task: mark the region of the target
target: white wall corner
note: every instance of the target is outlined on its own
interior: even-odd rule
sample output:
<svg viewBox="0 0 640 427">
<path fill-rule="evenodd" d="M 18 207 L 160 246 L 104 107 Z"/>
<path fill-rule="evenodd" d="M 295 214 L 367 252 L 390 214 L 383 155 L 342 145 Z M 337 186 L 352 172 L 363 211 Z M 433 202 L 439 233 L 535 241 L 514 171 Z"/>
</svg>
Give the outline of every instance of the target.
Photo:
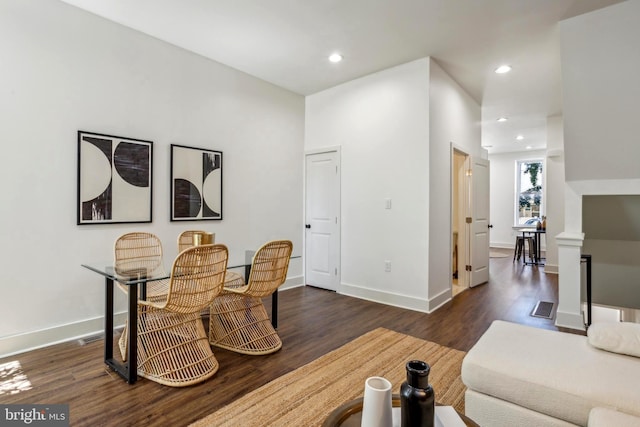
<svg viewBox="0 0 640 427">
<path fill-rule="evenodd" d="M 441 292 L 433 298 L 429 299 L 428 304 L 428 314 L 433 312 L 448 302 L 452 300 L 452 293 L 450 288 Z"/>
<path fill-rule="evenodd" d="M 566 182 L 565 185 L 565 206 L 564 229 L 565 232 L 574 233 L 580 233 L 582 230 L 582 194 L 574 188 L 574 183 Z"/>
<path fill-rule="evenodd" d="M 424 299 L 377 290 L 342 282 L 338 293 L 344 295 L 374 302 L 411 310 L 426 313 L 430 312 L 424 308 L 428 305 Z"/>
<path fill-rule="evenodd" d="M 584 330 L 584 321 L 582 312 L 581 291 L 581 266 L 580 262 L 581 254 L 581 249 L 584 238 L 584 233 L 577 233 L 563 232 L 556 236 L 556 240 L 558 247 L 558 252 L 559 266 L 558 307 L 556 317 L 556 326 L 569 328 L 573 329 Z"/>
</svg>

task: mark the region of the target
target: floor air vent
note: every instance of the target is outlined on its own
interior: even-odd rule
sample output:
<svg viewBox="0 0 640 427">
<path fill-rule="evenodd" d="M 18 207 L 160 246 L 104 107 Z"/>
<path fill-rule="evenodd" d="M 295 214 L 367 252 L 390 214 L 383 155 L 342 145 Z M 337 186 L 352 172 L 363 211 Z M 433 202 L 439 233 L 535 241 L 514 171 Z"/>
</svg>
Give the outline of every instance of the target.
<svg viewBox="0 0 640 427">
<path fill-rule="evenodd" d="M 554 303 L 545 301 L 539 301 L 534 308 L 530 316 L 551 319 L 553 316 L 553 311 Z"/>
<path fill-rule="evenodd" d="M 101 340 L 104 338 L 104 334 L 98 334 L 90 336 L 84 337 L 78 340 L 78 343 L 82 346 Z"/>
<path fill-rule="evenodd" d="M 89 336 L 78 339 L 79 346 L 83 346 L 94 342 L 99 341 L 104 339 L 104 333 L 101 333 Z M 117 334 L 122 332 L 123 328 L 121 327 L 117 327 L 119 328 L 114 328 L 114 332 Z"/>
</svg>

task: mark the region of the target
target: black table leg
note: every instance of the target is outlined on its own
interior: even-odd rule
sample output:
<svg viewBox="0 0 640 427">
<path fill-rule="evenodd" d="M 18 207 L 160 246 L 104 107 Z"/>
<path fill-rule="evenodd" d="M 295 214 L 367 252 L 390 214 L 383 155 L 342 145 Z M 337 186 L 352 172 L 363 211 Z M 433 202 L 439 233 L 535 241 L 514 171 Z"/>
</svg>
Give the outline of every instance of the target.
<svg viewBox="0 0 640 427">
<path fill-rule="evenodd" d="M 137 380 L 137 300 L 138 288 L 137 284 L 130 285 L 128 291 L 129 296 L 128 303 L 128 347 L 127 362 L 123 364 L 113 358 L 114 327 L 113 322 L 114 309 L 113 280 L 107 277 L 105 280 L 105 327 L 104 362 L 130 384 L 134 384 Z"/>
<path fill-rule="evenodd" d="M 277 326 L 278 320 L 277 321 L 278 313 L 278 289 L 276 289 L 272 295 L 272 323 L 273 327 L 277 329 L 278 325 Z"/>
<path fill-rule="evenodd" d="M 113 280 L 107 277 L 105 280 L 105 330 L 104 337 L 105 341 L 104 346 L 104 359 L 106 364 L 108 360 L 113 359 L 113 344 L 114 332 L 113 319 L 114 309 L 113 305 L 114 301 L 113 285 Z"/>
<path fill-rule="evenodd" d="M 127 367 L 127 382 L 131 384 L 135 383 L 137 379 L 137 309 L 138 284 L 133 284 L 129 286 L 128 317 L 128 351 L 126 369 Z M 143 291 L 146 295 L 146 287 L 143 287 Z"/>
<path fill-rule="evenodd" d="M 277 319 L 278 315 L 278 289 L 272 294 L 272 323 L 273 327 L 277 329 L 277 325 L 278 321 Z M 246 265 L 245 263 L 245 281 L 248 282 L 252 266 L 249 257 Z"/>
</svg>

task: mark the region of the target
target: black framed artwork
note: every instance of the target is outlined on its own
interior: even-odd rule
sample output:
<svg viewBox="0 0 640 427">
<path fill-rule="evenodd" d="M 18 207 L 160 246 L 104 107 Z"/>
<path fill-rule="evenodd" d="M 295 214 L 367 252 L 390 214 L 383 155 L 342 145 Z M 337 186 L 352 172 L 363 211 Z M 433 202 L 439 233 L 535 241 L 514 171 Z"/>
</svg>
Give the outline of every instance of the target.
<svg viewBox="0 0 640 427">
<path fill-rule="evenodd" d="M 149 141 L 83 131 L 78 131 L 78 187 L 77 224 L 135 223 L 152 221 L 152 154 L 153 142 Z"/>
<path fill-rule="evenodd" d="M 223 216 L 222 205 L 222 152 L 213 150 L 171 144 L 171 210 L 170 215 L 171 221 L 210 220 L 222 220 Z"/>
</svg>

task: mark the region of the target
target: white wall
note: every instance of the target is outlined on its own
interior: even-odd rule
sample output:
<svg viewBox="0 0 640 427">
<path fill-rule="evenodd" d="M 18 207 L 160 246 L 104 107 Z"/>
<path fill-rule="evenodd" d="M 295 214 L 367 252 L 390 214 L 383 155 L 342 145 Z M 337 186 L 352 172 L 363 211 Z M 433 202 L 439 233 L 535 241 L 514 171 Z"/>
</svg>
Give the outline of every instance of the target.
<svg viewBox="0 0 640 427">
<path fill-rule="evenodd" d="M 138 229 L 157 233 L 163 241 L 167 263 L 176 256 L 176 237 L 182 229 L 201 227 L 216 233 L 216 241 L 228 244 L 232 257 L 243 257 L 242 251 L 276 237 L 292 239 L 295 253 L 302 253 L 302 211 L 304 98 L 237 71 L 57 1 L 37 0 L 3 0 L 0 4 L 0 118 L 0 139 L 3 149 L 0 164 L 3 201 L 0 205 L 0 228 L 2 237 L 0 279 L 1 290 L 0 355 L 102 329 L 104 282 L 98 275 L 80 267 L 80 263 L 112 260 L 113 241 L 122 233 Z M 78 129 L 153 141 L 153 224 L 76 226 L 77 138 Z M 169 145 L 175 143 L 224 151 L 224 219 L 220 221 L 169 223 Z M 292 260 L 289 275 L 297 283 L 302 283 L 301 260 Z M 124 310 L 121 297 L 118 308 Z"/>
<path fill-rule="evenodd" d="M 338 292 L 419 310 L 426 311 L 428 243 L 428 197 L 429 161 L 428 104 L 429 59 L 421 59 L 367 76 L 306 97 L 305 150 L 341 145 L 341 216 L 342 220 L 341 281 Z M 392 260 L 392 272 L 385 272 L 384 260 Z M 385 198 L 392 198 L 392 210 L 385 210 Z"/>
<path fill-rule="evenodd" d="M 623 307 L 640 309 L 640 292 L 639 281 L 632 279 L 640 276 L 640 195 L 625 196 L 613 195 L 583 196 L 583 229 L 585 236 L 583 247 L 584 252 L 591 255 L 593 260 L 592 273 L 592 289 L 593 303 L 616 307 Z"/>
<path fill-rule="evenodd" d="M 638 120 L 640 109 L 640 25 L 640 1 L 627 1 L 603 9 L 562 21 L 560 27 L 562 54 L 563 96 L 565 128 L 566 172 L 567 181 L 602 179 L 634 179 L 640 177 L 638 133 Z"/>
<path fill-rule="evenodd" d="M 342 146 L 342 254 L 341 258 L 342 274 L 339 292 L 346 294 L 421 311 L 430 311 L 450 299 L 451 261 L 451 141 L 473 155 L 480 153 L 479 108 L 466 93 L 455 84 L 433 60 L 425 58 L 382 71 L 306 97 L 305 150 L 338 145 Z M 384 272 L 384 260 L 392 260 L 392 272 Z M 392 210 L 385 210 L 384 198 L 392 198 Z"/>
<path fill-rule="evenodd" d="M 563 131 L 563 119 L 561 115 L 547 118 L 547 146 L 545 175 L 547 183 L 545 194 L 545 213 L 547 217 L 545 238 L 546 242 L 546 252 L 545 273 L 558 273 L 558 248 L 556 240 L 556 236 L 564 230 L 564 187 L 565 177 Z"/>
<path fill-rule="evenodd" d="M 480 106 L 431 58 L 430 63 L 429 108 L 429 231 L 429 310 L 433 310 L 451 298 L 451 268 L 452 192 L 452 145 L 470 156 L 481 157 L 486 155 L 481 147 Z"/>
<path fill-rule="evenodd" d="M 559 236 L 559 302 L 556 325 L 582 329 L 582 316 L 580 312 L 580 283 L 579 260 L 584 236 L 582 232 L 582 196 L 587 195 L 607 195 L 640 194 L 640 169 L 637 161 L 640 156 L 640 146 L 637 142 L 637 119 L 640 115 L 640 86 L 637 79 L 640 74 L 640 28 L 637 24 L 640 13 L 640 1 L 628 1 L 560 22 L 563 93 L 565 171 L 566 175 L 564 232 Z"/>
</svg>

